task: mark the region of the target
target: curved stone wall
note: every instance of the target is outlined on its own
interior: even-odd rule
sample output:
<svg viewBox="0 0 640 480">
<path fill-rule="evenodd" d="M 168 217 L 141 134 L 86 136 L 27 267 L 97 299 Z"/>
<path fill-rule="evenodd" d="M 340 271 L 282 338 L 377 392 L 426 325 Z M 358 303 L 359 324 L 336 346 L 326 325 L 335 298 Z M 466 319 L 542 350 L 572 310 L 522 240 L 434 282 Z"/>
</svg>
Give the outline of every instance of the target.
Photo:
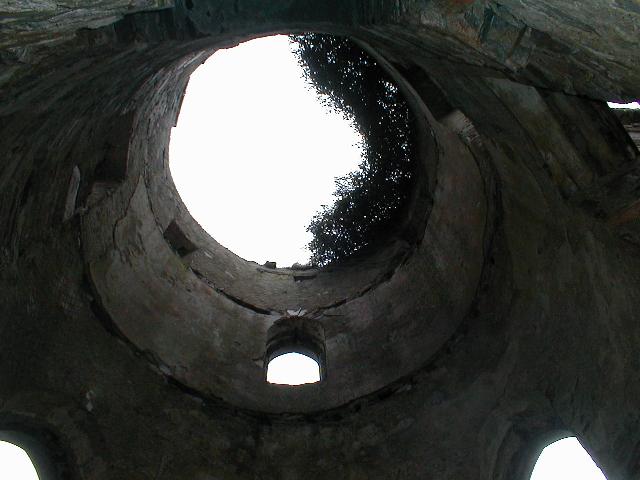
<svg viewBox="0 0 640 480">
<path fill-rule="evenodd" d="M 366 258 L 355 259 L 349 265 L 302 273 L 284 269 L 268 269 L 241 259 L 210 238 L 189 215 L 171 182 L 167 166 L 169 129 L 177 115 L 175 109 L 182 94 L 174 85 L 184 85 L 182 63 L 135 97 L 144 102 L 132 115 L 130 137 L 118 140 L 129 147 L 118 152 L 126 157 L 126 173 L 107 195 L 91 206 L 83 217 L 83 244 L 88 275 L 106 315 L 139 350 L 149 351 L 175 379 L 207 396 L 219 397 L 233 404 L 258 411 L 314 411 L 332 408 L 379 389 L 424 364 L 456 330 L 473 298 L 481 271 L 486 202 L 479 170 L 464 143 L 437 125 L 432 131 L 423 118 L 430 115 L 418 96 L 413 97 L 414 108 L 421 118 L 425 148 L 422 154 L 418 190 L 426 190 L 428 164 L 437 165 L 432 209 L 424 210 L 429 198 L 415 202 L 412 219 L 429 219 L 413 227 L 425 230 L 416 238 L 398 237 L 384 249 Z M 262 361 L 265 355 L 268 328 L 289 311 L 322 322 L 325 331 L 327 371 L 326 381 L 293 389 L 265 383 Z M 177 237 L 190 246 L 186 251 L 175 246 Z"/>
</svg>

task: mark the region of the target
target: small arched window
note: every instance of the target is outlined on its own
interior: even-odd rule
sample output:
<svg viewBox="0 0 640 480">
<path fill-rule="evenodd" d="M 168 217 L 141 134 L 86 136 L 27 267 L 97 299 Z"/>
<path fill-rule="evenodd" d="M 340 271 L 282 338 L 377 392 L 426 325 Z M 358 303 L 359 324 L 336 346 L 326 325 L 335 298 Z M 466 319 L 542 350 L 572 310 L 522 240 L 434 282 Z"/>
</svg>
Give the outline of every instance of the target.
<svg viewBox="0 0 640 480">
<path fill-rule="evenodd" d="M 587 480 L 606 480 L 606 478 L 590 456 L 575 437 L 568 437 L 548 445 L 541 453 L 538 459 L 531 476 L 531 480 L 570 480 L 574 479 Z"/>
<path fill-rule="evenodd" d="M 10 442 L 0 441 L 0 478 L 4 478 L 14 480 L 39 480 L 34 465 L 26 451 L 20 447 Z"/>
<path fill-rule="evenodd" d="M 320 366 L 316 360 L 306 355 L 295 352 L 288 352 L 275 357 L 268 363 L 267 370 L 267 382 L 276 384 L 299 385 L 319 382 L 321 378 L 320 373 Z"/>
<path fill-rule="evenodd" d="M 299 316 L 287 316 L 279 319 L 268 330 L 264 365 L 266 381 L 271 384 L 290 385 L 298 385 L 318 383 L 326 379 L 326 363 L 324 337 L 324 330 L 322 324 L 315 320 Z"/>
</svg>

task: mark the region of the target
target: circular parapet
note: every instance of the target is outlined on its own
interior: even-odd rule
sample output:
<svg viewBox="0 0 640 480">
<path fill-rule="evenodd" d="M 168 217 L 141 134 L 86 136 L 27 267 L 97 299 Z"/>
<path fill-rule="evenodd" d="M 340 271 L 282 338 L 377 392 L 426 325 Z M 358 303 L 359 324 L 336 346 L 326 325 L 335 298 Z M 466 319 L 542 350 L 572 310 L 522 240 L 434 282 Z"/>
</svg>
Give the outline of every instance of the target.
<svg viewBox="0 0 640 480">
<path fill-rule="evenodd" d="M 99 307 L 112 324 L 137 349 L 146 353 L 164 373 L 204 396 L 218 398 L 239 407 L 264 412 L 310 412 L 333 408 L 380 389 L 425 364 L 458 327 L 472 303 L 482 268 L 486 205 L 483 180 L 471 152 L 455 133 L 435 120 L 408 81 L 395 71 L 391 72 L 412 107 L 418 122 L 417 146 L 419 153 L 417 180 L 409 212 L 395 234 L 377 250 L 330 268 L 299 270 L 270 268 L 243 260 L 213 240 L 189 215 L 172 182 L 168 167 L 168 139 L 190 71 L 212 51 L 211 46 L 173 62 L 143 86 L 135 107 L 121 119 L 119 140 L 112 143 L 125 146 L 112 155 L 109 179 L 96 179 L 83 221 L 83 246 L 88 275 Z M 323 331 L 323 364 L 330 365 L 322 382 L 294 387 L 266 383 L 263 364 L 269 353 L 269 333 L 281 318 L 294 316 L 320 325 Z"/>
</svg>

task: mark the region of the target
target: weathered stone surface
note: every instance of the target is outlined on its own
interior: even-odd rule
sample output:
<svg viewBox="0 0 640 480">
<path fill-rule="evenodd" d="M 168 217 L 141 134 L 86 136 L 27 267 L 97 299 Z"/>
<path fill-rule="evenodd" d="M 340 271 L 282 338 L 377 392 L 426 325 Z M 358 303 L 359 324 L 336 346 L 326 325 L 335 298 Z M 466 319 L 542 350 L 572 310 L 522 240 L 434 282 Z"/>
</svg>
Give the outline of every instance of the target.
<svg viewBox="0 0 640 480">
<path fill-rule="evenodd" d="M 624 126 L 630 137 L 639 149 L 640 147 L 640 109 L 619 109 L 615 111 L 616 115 Z"/>
<path fill-rule="evenodd" d="M 188 19 L 188 32 L 215 33 L 234 30 L 244 24 L 243 16 L 250 11 L 258 12 L 256 19 L 263 24 L 265 31 L 294 19 L 303 24 L 311 19 L 310 10 L 325 26 L 329 19 L 339 25 L 364 25 L 373 32 L 386 23 L 386 32 L 395 43 L 404 42 L 409 51 L 417 48 L 426 54 L 445 60 L 473 65 L 516 80 L 571 93 L 577 93 L 606 100 L 637 99 L 640 95 L 640 70 L 638 59 L 637 39 L 640 32 L 640 14 L 636 3 L 593 0 L 572 4 L 559 0 L 534 1 L 512 0 L 497 2 L 490 0 L 423 1 L 407 0 L 393 4 L 380 0 L 367 2 L 357 7 L 348 2 L 329 2 L 320 7 L 313 2 L 272 2 L 227 0 L 216 3 L 190 0 L 177 3 L 178 20 Z M 174 4 L 169 0 L 142 0 L 132 3 L 114 0 L 99 2 L 77 2 L 72 5 L 47 2 L 10 2 L 3 7 L 4 20 L 0 41 L 4 59 L 8 64 L 37 63 L 47 55 L 41 46 L 49 44 L 57 49 L 79 29 L 94 29 L 119 21 L 125 13 L 169 8 Z M 412 25 L 411 31 L 401 25 Z"/>
<path fill-rule="evenodd" d="M 5 0 L 0 6 L 0 11 L 2 30 L 0 34 L 0 48 L 9 49 L 9 53 L 17 57 L 28 56 L 28 47 L 34 45 L 57 45 L 74 36 L 76 30 L 85 28 L 93 29 L 112 24 L 121 19 L 125 14 L 173 7 L 173 0 L 78 0 L 66 2 L 47 0 Z"/>
<path fill-rule="evenodd" d="M 576 434 L 610 480 L 633 479 L 640 475 L 640 360 L 639 153 L 617 116 L 600 100 L 638 97 L 638 48 L 631 48 L 639 14 L 635 2 L 484 2 L 444 0 L 425 2 L 213 2 L 192 0 L 167 8 L 123 15 L 124 3 L 74 4 L 65 17 L 55 16 L 67 7 L 16 3 L 4 7 L 0 98 L 0 430 L 17 429 L 52 444 L 58 477 L 77 479 L 446 479 L 527 480 L 540 449 L 563 435 Z M 410 100 L 420 122 L 423 179 L 400 238 L 366 258 L 333 270 L 269 269 L 238 259 L 203 232 L 184 209 L 166 170 L 168 132 L 174 123 L 189 73 L 213 51 L 262 34 L 313 29 L 353 35 L 388 68 Z M 326 382 L 300 390 L 266 385 L 261 374 L 269 326 L 291 312 L 322 322 L 327 360 Z"/>
</svg>

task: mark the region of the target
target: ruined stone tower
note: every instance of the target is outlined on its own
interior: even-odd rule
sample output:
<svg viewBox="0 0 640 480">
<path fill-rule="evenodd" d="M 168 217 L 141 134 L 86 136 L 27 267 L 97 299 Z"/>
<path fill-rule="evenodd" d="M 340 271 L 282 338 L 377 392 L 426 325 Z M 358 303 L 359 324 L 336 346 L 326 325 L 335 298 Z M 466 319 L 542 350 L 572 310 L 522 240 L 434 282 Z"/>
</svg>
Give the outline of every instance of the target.
<svg viewBox="0 0 640 480">
<path fill-rule="evenodd" d="M 118 0 L 43 2 L 3 2 L 0 10 L 0 436 L 23 446 L 31 455 L 43 480 L 325 480 L 342 479 L 527 480 L 540 450 L 555 439 L 575 434 L 610 480 L 636 479 L 640 473 L 640 154 L 624 127 L 640 123 L 631 113 L 619 118 L 604 103 L 640 98 L 640 7 L 637 1 L 566 0 L 268 0 Z M 209 237 L 189 216 L 167 172 L 168 143 L 189 74 L 214 51 L 258 36 L 309 31 L 348 35 L 361 44 L 397 80 L 419 121 L 420 176 L 411 208 L 396 239 L 366 258 L 333 268 L 300 271 L 264 268 L 236 257 Z M 290 342 L 311 350 L 323 364 L 323 381 L 294 388 L 265 383 L 264 360 Z"/>
</svg>

